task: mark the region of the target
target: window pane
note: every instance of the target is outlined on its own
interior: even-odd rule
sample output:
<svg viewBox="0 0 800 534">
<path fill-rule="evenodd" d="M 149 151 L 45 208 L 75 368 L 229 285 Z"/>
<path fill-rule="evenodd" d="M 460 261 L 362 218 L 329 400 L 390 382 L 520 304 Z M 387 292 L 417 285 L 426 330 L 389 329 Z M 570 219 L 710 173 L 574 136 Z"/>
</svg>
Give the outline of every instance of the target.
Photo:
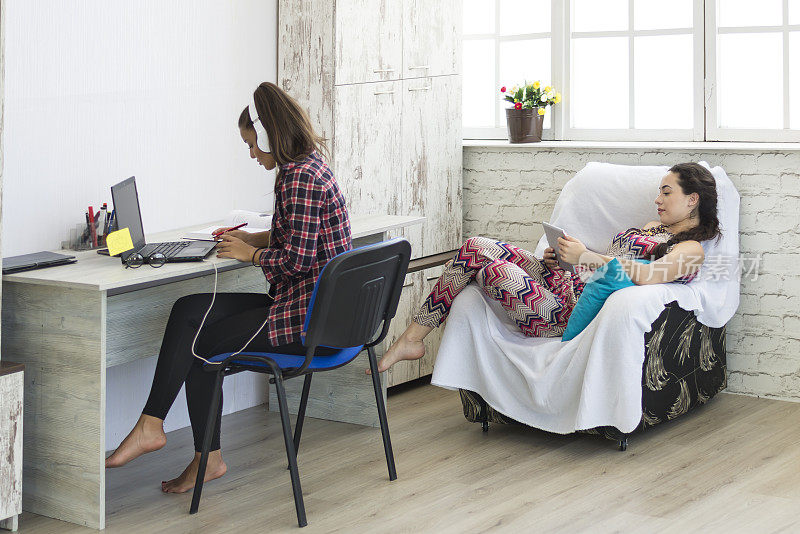
<svg viewBox="0 0 800 534">
<path fill-rule="evenodd" d="M 551 32 L 551 23 L 550 0 L 529 0 L 522 2 L 515 0 L 499 0 L 500 7 L 499 33 L 503 35 L 541 33 Z"/>
<path fill-rule="evenodd" d="M 673 35 L 669 36 L 636 37 L 634 44 L 634 98 L 635 102 L 634 123 L 636 128 L 654 128 L 685 129 L 693 127 L 693 39 L 691 35 Z"/>
<path fill-rule="evenodd" d="M 578 32 L 585 31 L 597 31 L 628 30 L 628 0 L 573 0 L 571 12 L 572 16 L 572 31 Z"/>
<path fill-rule="evenodd" d="M 463 0 L 463 35 L 476 34 L 495 33 L 495 0 Z"/>
<path fill-rule="evenodd" d="M 693 28 L 693 0 L 634 0 L 634 30 L 689 28 Z"/>
<path fill-rule="evenodd" d="M 532 82 L 538 80 L 544 85 L 549 85 L 551 77 L 551 66 L 550 39 L 543 39 L 511 41 L 500 42 L 499 56 L 500 66 L 499 70 L 500 84 L 509 86 L 520 85 L 526 81 Z"/>
<path fill-rule="evenodd" d="M 720 127 L 743 128 L 783 128 L 783 104 L 782 33 L 773 34 L 727 34 L 718 36 L 718 98 Z"/>
<path fill-rule="evenodd" d="M 551 84 L 551 53 L 550 38 L 544 39 L 509 41 L 500 43 L 500 70 L 500 86 L 505 85 L 509 87 L 539 80 L 543 87 Z M 505 101 L 501 101 L 499 119 L 501 123 L 505 123 L 505 112 L 501 110 L 509 105 Z M 550 124 L 551 107 L 545 117 L 544 127 L 548 128 Z"/>
<path fill-rule="evenodd" d="M 572 91 L 570 101 L 572 127 L 577 128 L 629 128 L 628 51 L 628 37 L 614 37 L 612 38 L 582 38 L 573 40 Z"/>
<path fill-rule="evenodd" d="M 463 40 L 463 86 L 462 99 L 463 103 L 462 114 L 464 127 L 495 127 L 496 102 L 499 97 L 499 87 L 495 87 L 495 62 L 494 39 L 484 39 L 480 40 Z"/>
<path fill-rule="evenodd" d="M 790 48 L 789 55 L 790 61 L 789 86 L 790 124 L 790 128 L 795 129 L 800 129 L 800 32 L 791 32 L 789 36 Z"/>
<path fill-rule="evenodd" d="M 751 0 L 718 0 L 718 7 L 717 26 L 723 27 L 782 25 L 782 0 L 759 0 L 756 4 Z"/>
<path fill-rule="evenodd" d="M 800 0 L 789 0 L 789 24 L 795 25 L 800 24 Z"/>
</svg>

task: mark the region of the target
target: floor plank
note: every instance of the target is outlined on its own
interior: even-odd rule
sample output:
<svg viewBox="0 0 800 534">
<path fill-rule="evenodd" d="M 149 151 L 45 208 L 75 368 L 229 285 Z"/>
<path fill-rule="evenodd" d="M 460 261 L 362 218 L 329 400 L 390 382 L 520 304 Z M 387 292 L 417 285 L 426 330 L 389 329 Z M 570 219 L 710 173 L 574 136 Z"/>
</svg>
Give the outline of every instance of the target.
<svg viewBox="0 0 800 534">
<path fill-rule="evenodd" d="M 492 425 L 488 434 L 464 420 L 457 393 L 425 384 L 400 389 L 389 396 L 388 409 L 399 479 L 389 483 L 379 430 L 313 419 L 305 421 L 299 464 L 309 525 L 303 532 L 514 532 L 534 530 L 544 532 L 792 532 L 800 529 L 800 446 L 800 403 L 722 394 L 683 418 L 632 437 L 627 452 L 618 452 L 613 442 L 589 435 L 560 436 L 518 426 Z M 242 532 L 246 530 L 295 533 L 297 526 L 278 415 L 261 406 L 223 417 L 223 452 L 229 469 L 225 478 L 207 483 L 198 515 L 187 514 L 191 495 L 161 495 L 160 480 L 177 475 L 192 456 L 189 428 L 170 433 L 166 447 L 107 474 L 107 533 Z M 85 534 L 92 530 L 23 512 L 20 521 L 20 533 Z"/>
</svg>

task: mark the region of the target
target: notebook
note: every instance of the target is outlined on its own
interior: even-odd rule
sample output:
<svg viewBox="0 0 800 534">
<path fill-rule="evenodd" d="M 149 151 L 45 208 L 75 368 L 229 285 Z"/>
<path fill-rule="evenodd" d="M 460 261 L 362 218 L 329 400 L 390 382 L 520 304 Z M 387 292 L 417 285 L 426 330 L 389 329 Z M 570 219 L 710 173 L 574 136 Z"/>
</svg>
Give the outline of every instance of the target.
<svg viewBox="0 0 800 534">
<path fill-rule="evenodd" d="M 216 240 L 212 233 L 215 229 L 226 227 L 233 227 L 246 222 L 248 225 L 238 229 L 250 233 L 255 233 L 267 231 L 271 225 L 272 213 L 261 213 L 243 210 L 232 210 L 225 218 L 221 224 L 186 233 L 184 234 L 183 239 L 210 241 Z"/>
</svg>

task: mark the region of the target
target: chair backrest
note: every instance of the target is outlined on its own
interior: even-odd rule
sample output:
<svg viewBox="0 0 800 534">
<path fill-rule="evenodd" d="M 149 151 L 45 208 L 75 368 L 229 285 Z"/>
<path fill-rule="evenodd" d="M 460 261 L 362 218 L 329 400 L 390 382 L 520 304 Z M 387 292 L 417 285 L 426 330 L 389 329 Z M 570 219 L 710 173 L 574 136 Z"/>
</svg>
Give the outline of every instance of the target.
<svg viewBox="0 0 800 534">
<path fill-rule="evenodd" d="M 385 335 L 389 322 L 395 315 L 411 253 L 410 243 L 401 237 L 391 240 L 361 247 L 339 254 L 328 262 L 320 273 L 311 297 L 303 330 L 305 334 L 304 344 L 308 347 L 323 346 L 341 348 L 365 345 L 372 342 L 378 327 L 385 325 L 380 337 Z"/>
</svg>

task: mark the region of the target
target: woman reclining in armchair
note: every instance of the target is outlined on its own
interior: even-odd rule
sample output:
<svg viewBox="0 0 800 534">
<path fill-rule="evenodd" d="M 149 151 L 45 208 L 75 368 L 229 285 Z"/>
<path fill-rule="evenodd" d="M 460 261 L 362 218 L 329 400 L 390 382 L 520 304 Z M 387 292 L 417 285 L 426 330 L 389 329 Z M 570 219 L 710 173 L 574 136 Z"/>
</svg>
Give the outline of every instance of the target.
<svg viewBox="0 0 800 534">
<path fill-rule="evenodd" d="M 546 249 L 542 260 L 535 258 L 531 252 L 493 239 L 474 237 L 466 240 L 453 259 L 448 262 L 443 273 L 405 331 L 383 356 L 377 367 L 382 373 L 398 361 L 418 359 L 425 355 L 423 339 L 431 330 L 445 321 L 456 296 L 473 279 L 480 285 L 485 293 L 499 302 L 526 336 L 557 337 L 562 335 L 584 286 L 580 276 L 560 269 L 553 248 Z M 658 209 L 659 221 L 652 221 L 640 229 L 632 228 L 616 234 L 605 255 L 590 251 L 576 237 L 559 238 L 559 254 L 562 260 L 574 265 L 576 274 L 598 268 L 616 257 L 636 285 L 674 282 L 687 283 L 693 279 L 704 260 L 704 251 L 699 242 L 720 237 L 717 213 L 717 192 L 715 179 L 706 168 L 696 163 L 675 164 L 662 179 L 655 202 Z M 653 260 L 649 263 L 636 262 L 632 258 Z"/>
</svg>

